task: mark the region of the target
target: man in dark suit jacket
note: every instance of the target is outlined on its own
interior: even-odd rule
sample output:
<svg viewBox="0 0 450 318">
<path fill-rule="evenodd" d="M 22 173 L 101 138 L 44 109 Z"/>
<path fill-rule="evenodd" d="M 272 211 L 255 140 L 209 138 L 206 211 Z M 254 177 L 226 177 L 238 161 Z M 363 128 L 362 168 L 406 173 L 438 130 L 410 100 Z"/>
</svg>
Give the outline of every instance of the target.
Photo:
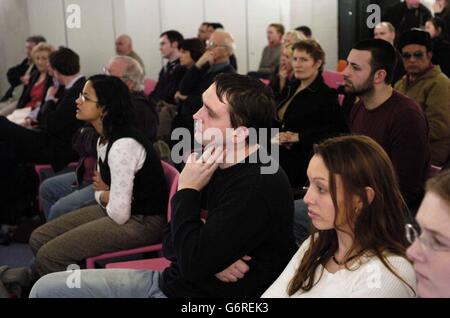
<svg viewBox="0 0 450 318">
<path fill-rule="evenodd" d="M 56 172 L 60 170 L 76 158 L 71 143 L 73 134 L 84 123 L 76 119 L 76 100 L 82 91 L 86 79 L 80 73 L 79 55 L 67 48 L 61 48 L 50 55 L 50 65 L 54 72 L 54 76 L 60 84 L 64 85 L 65 89 L 60 98 L 56 99 L 55 94 L 59 88 L 53 86 L 48 89 L 45 104 L 41 106 L 40 113 L 38 117 L 39 129 L 33 130 L 17 125 L 7 120 L 4 116 L 0 116 L 0 202 L 8 199 L 8 195 L 18 190 L 13 186 L 15 177 L 14 172 L 19 164 L 34 163 L 51 164 Z"/>
<path fill-rule="evenodd" d="M 423 28 L 427 20 L 432 16 L 430 11 L 428 8 L 421 4 L 419 0 L 405 0 L 405 1 L 394 5 L 387 8 L 383 16 L 382 21 L 386 21 L 391 23 L 395 28 L 397 32 L 397 36 L 399 36 L 406 31 L 408 31 L 412 28 Z"/>
</svg>

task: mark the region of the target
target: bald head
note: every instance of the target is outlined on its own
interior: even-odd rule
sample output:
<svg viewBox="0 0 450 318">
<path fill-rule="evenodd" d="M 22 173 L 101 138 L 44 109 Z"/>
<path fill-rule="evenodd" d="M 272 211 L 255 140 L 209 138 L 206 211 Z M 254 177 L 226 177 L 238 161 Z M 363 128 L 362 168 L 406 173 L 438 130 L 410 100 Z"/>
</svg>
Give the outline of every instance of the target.
<svg viewBox="0 0 450 318">
<path fill-rule="evenodd" d="M 128 55 L 132 50 L 132 40 L 130 36 L 123 34 L 124 35 L 120 35 L 116 40 L 115 45 L 116 49 L 116 53 L 119 55 Z"/>
<path fill-rule="evenodd" d="M 381 22 L 375 27 L 374 32 L 374 38 L 377 39 L 381 39 L 386 41 L 394 45 L 394 43 L 396 35 L 395 29 L 391 23 L 387 22 Z"/>
</svg>

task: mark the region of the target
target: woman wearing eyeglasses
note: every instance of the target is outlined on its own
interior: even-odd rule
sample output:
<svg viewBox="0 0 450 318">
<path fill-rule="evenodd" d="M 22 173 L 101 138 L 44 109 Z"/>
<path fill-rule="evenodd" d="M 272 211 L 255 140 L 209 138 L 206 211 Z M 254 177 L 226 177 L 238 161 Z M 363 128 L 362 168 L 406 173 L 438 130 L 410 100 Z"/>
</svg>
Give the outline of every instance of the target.
<svg viewBox="0 0 450 318">
<path fill-rule="evenodd" d="M 423 297 L 441 297 L 450 298 L 450 171 L 446 171 L 429 180 L 426 187 L 427 192 L 417 214 L 416 218 L 420 231 L 416 230 L 414 226 L 409 224 L 406 226 L 408 239 L 412 245 L 408 248 L 407 253 L 408 257 L 413 261 L 417 279 L 417 288 L 418 296 Z"/>
<path fill-rule="evenodd" d="M 415 297 L 415 275 L 412 265 L 406 258 L 407 241 L 405 236 L 404 223 L 408 216 L 407 207 L 400 193 L 393 166 L 384 150 L 370 137 L 354 135 L 330 139 L 315 147 L 307 172 L 310 185 L 304 199 L 313 225 L 312 234 L 301 246 L 281 275 L 263 295 L 265 297 Z"/>
<path fill-rule="evenodd" d="M 168 189 L 161 163 L 150 142 L 143 133 L 132 125 L 133 113 L 129 90 L 121 80 L 112 76 L 96 75 L 89 78 L 84 87 L 82 94 L 77 100 L 77 118 L 91 124 L 101 136 L 97 142 L 98 170 L 93 179 L 93 186 L 98 204 L 68 213 L 45 224 L 34 231 L 30 240 L 30 245 L 36 257 L 35 268 L 35 276 L 42 276 L 49 273 L 66 270 L 68 265 L 82 262 L 85 258 L 109 252 L 157 243 L 162 237 L 168 198 Z"/>
</svg>

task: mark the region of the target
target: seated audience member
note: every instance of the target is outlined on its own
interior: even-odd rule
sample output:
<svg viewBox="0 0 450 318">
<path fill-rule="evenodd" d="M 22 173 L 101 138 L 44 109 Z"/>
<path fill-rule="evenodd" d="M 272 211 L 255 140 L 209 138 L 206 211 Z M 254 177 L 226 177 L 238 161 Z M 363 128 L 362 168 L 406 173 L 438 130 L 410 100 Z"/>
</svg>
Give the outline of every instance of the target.
<svg viewBox="0 0 450 318">
<path fill-rule="evenodd" d="M 306 40 L 307 38 L 304 34 L 298 31 L 294 30 L 288 30 L 283 36 L 282 41 L 283 45 L 283 49 L 284 49 L 284 45 L 288 45 L 290 44 L 292 45 L 302 40 Z"/>
<path fill-rule="evenodd" d="M 166 64 L 161 70 L 159 74 L 158 81 L 154 89 L 149 97 L 157 103 L 162 102 L 173 104 L 175 103 L 174 96 L 179 86 L 179 84 L 185 73 L 185 69 L 180 66 L 180 45 L 183 40 L 183 36 L 178 31 L 171 30 L 163 32 L 160 36 L 160 49 L 162 57 L 168 60 Z"/>
<path fill-rule="evenodd" d="M 323 139 L 344 131 L 345 123 L 341 120 L 337 92 L 326 85 L 322 77 L 325 61 L 325 54 L 319 43 L 314 40 L 304 40 L 293 45 L 292 65 L 295 79 L 286 90 L 282 100 L 278 105 L 276 113 L 281 131 L 276 142 L 280 143 L 280 163 L 288 176 L 292 187 L 299 188 L 306 183 L 306 170 L 313 151 L 313 144 Z"/>
<path fill-rule="evenodd" d="M 258 297 L 280 273 L 294 253 L 295 247 L 292 235 L 293 201 L 287 178 L 281 168 L 270 174 L 262 173 L 262 169 L 267 166 L 258 160 L 250 161 L 251 156 L 258 157 L 264 150 L 247 138 L 251 129 L 270 128 L 273 115 L 274 102 L 270 89 L 258 80 L 235 74 L 220 74 L 203 95 L 204 105 L 194 116 L 202 125 L 196 126 L 196 137 L 207 149 L 198 159 L 192 154 L 180 176 L 177 192 L 172 200 L 172 217 L 163 242 L 164 255 L 171 261 L 171 265 L 162 272 L 147 270 L 140 271 L 128 270 L 94 270 L 82 271 L 80 277 L 83 288 L 68 288 L 66 284 L 67 272 L 55 273 L 41 278 L 32 289 L 30 297 L 160 297 L 179 298 L 202 297 Z M 215 129 L 216 143 L 206 137 L 209 129 Z M 208 218 L 203 222 L 200 217 L 202 206 L 208 209 Z M 226 129 L 234 131 L 233 136 L 226 134 Z M 243 277 L 236 268 L 247 272 Z"/>
<path fill-rule="evenodd" d="M 431 63 L 432 53 L 432 43 L 428 33 L 420 30 L 412 30 L 403 34 L 400 38 L 399 42 L 406 74 L 400 81 L 395 84 L 395 89 L 409 97 L 418 103 L 424 112 L 428 121 L 429 129 L 428 137 L 431 153 L 431 163 L 439 166 L 446 162 L 450 157 L 450 81 L 448 77 L 442 73 L 439 66 L 435 66 Z"/>
<path fill-rule="evenodd" d="M 439 65 L 443 73 L 448 77 L 450 77 L 450 44 L 449 39 L 445 31 L 445 21 L 438 17 L 434 17 L 426 22 L 425 30 L 429 33 L 432 40 L 433 47 L 432 52 L 432 63 L 435 65 Z"/>
<path fill-rule="evenodd" d="M 430 163 L 430 156 L 428 140 L 428 128 L 426 118 L 419 105 L 411 99 L 394 90 L 391 85 L 393 77 L 393 72 L 396 61 L 396 52 L 392 45 L 383 40 L 375 39 L 369 39 L 356 43 L 347 58 L 348 65 L 343 73 L 344 79 L 344 86 L 346 93 L 353 94 L 360 99 L 352 108 L 348 122 L 351 133 L 366 135 L 378 142 L 390 157 L 396 172 L 402 194 L 412 212 L 416 212 L 423 195 L 423 186 L 429 171 Z"/>
<path fill-rule="evenodd" d="M 129 89 L 121 80 L 113 76 L 95 75 L 88 79 L 77 102 L 77 118 L 91 124 L 100 136 L 97 143 L 98 163 L 98 171 L 95 175 L 93 185 L 97 205 L 86 207 L 62 216 L 41 226 L 31 234 L 30 245 L 36 258 L 34 271 L 35 276 L 42 276 L 46 274 L 65 270 L 71 264 L 76 264 L 88 257 L 118 250 L 138 247 L 159 242 L 162 236 L 167 208 L 168 192 L 167 185 L 161 163 L 150 142 L 145 135 L 133 127 L 133 115 Z"/>
<path fill-rule="evenodd" d="M 128 35 L 124 34 L 122 35 L 121 35 L 116 39 L 115 44 L 116 54 L 122 56 L 128 56 L 136 60 L 140 65 L 141 66 L 144 73 L 145 75 L 145 67 L 143 62 L 139 55 L 133 50 L 133 45 L 131 37 Z"/>
<path fill-rule="evenodd" d="M 376 39 L 380 39 L 384 40 L 388 42 L 395 47 L 396 37 L 396 31 L 394 27 L 390 22 L 383 21 L 381 22 L 375 26 L 374 33 L 374 38 Z"/>
<path fill-rule="evenodd" d="M 263 295 L 263 297 L 365 298 L 370 297 L 415 297 L 415 276 L 413 267 L 406 257 L 407 242 L 405 237 L 404 224 L 408 211 L 398 187 L 393 166 L 385 152 L 375 141 L 365 136 L 347 136 L 330 139 L 315 147 L 315 153 L 308 166 L 309 188 L 304 198 L 313 226 L 312 234 L 301 246 L 281 275 Z"/>
<path fill-rule="evenodd" d="M 446 171 L 429 180 L 426 187 L 427 191 L 416 218 L 419 228 L 410 224 L 406 226 L 408 241 L 412 244 L 407 251 L 407 255 L 413 263 L 417 279 L 417 291 L 419 297 L 450 298 L 450 171 Z"/>
<path fill-rule="evenodd" d="M 25 86 L 28 85 L 31 73 L 31 72 L 37 70 L 33 63 L 32 52 L 33 48 L 38 44 L 42 42 L 46 42 L 45 38 L 39 35 L 28 37 L 25 43 L 26 57 L 21 63 L 7 70 L 7 79 L 10 86 L 3 96 L 0 99 L 0 114 L 5 116 L 11 113 L 15 109 L 17 101 L 21 93 L 15 90 L 21 85 Z"/>
<path fill-rule="evenodd" d="M 186 39 L 181 42 L 180 47 L 180 65 L 188 69 L 194 66 L 195 64 L 204 53 L 206 48 L 203 42 L 196 38 L 189 38 L 191 39 Z"/>
<path fill-rule="evenodd" d="M 312 31 L 308 26 L 304 25 L 302 26 L 298 26 L 300 27 L 295 28 L 295 30 L 301 32 L 307 39 L 311 39 L 313 35 L 312 32 Z"/>
<path fill-rule="evenodd" d="M 29 128 L 36 124 L 37 115 L 40 107 L 45 101 L 47 90 L 53 85 L 53 77 L 49 74 L 53 72 L 49 70 L 49 55 L 55 50 L 49 43 L 41 42 L 33 48 L 32 53 L 33 64 L 34 64 L 37 70 L 32 71 L 30 75 L 29 83 L 25 86 L 22 94 L 16 105 L 16 110 L 11 114 L 7 118 L 11 121 Z"/>
<path fill-rule="evenodd" d="M 210 34 L 209 24 L 211 23 L 207 22 L 203 22 L 200 26 L 198 30 L 197 38 L 205 44 L 208 39 L 209 41 L 210 36 L 212 32 Z"/>
<path fill-rule="evenodd" d="M 145 96 L 144 89 L 144 74 L 142 69 L 135 59 L 125 56 L 116 56 L 110 60 L 108 64 L 105 68 L 105 74 L 119 78 L 124 82 L 130 91 L 134 117 L 133 123 L 136 128 L 143 132 L 150 142 L 154 142 L 156 140 L 159 122 L 157 109 L 155 103 L 150 99 Z"/>
<path fill-rule="evenodd" d="M 196 38 L 192 38 L 183 40 L 180 45 L 180 59 L 179 57 L 180 66 L 187 70 L 191 69 L 198 60 L 205 52 L 205 45 L 200 39 Z M 158 133 L 158 137 L 168 144 L 170 144 L 171 129 L 172 121 L 175 116 L 177 112 L 177 105 L 165 104 L 161 109 L 159 115 L 159 119 L 160 123 Z M 180 96 L 180 92 L 178 90 L 175 96 Z"/>
<path fill-rule="evenodd" d="M 268 45 L 264 48 L 259 66 L 258 71 L 254 72 L 249 72 L 248 76 L 249 75 L 254 77 L 268 79 L 275 69 L 279 62 L 280 57 L 282 48 L 282 40 L 284 33 L 284 26 L 281 24 L 273 23 L 268 26 L 267 35 Z"/>
<path fill-rule="evenodd" d="M 80 129 L 74 139 L 74 148 L 80 156 L 80 160 L 75 173 L 69 173 L 56 176 L 45 180 L 40 187 L 40 194 L 43 205 L 43 211 L 48 222 L 64 214 L 96 203 L 92 183 L 97 153 L 96 148 L 96 142 L 99 137 L 93 126 L 89 125 Z M 131 96 L 131 103 L 133 107 L 134 119 L 134 126 L 142 132 L 151 142 L 155 142 L 158 125 L 158 116 L 155 105 L 144 95 L 143 90 L 144 73 L 142 69 L 137 61 L 127 56 L 116 56 L 110 60 L 108 64 L 105 68 L 105 74 L 114 76 L 122 80 L 128 86 Z"/>
<path fill-rule="evenodd" d="M 212 33 L 217 30 L 221 30 L 225 31 L 225 30 L 224 26 L 220 23 L 216 23 L 212 22 L 213 23 L 208 23 L 208 36 L 207 41 L 211 37 Z M 232 54 L 231 54 L 229 58 L 231 66 L 237 71 L 238 69 L 237 63 L 237 59 L 234 53 Z M 207 44 L 206 41 L 203 43 Z"/>
<path fill-rule="evenodd" d="M 295 79 L 292 65 L 293 45 L 291 44 L 284 44 L 282 52 L 280 58 L 279 66 L 277 67 L 270 80 L 269 85 L 273 91 L 277 102 L 280 102 L 283 97 L 283 93 L 285 88 L 290 86 L 291 82 Z"/>
<path fill-rule="evenodd" d="M 46 179 L 39 185 L 39 194 L 42 204 L 42 210 L 47 221 L 50 221 L 65 214 L 83 207 L 96 204 L 92 182 L 94 175 L 97 155 L 96 146 L 99 136 L 94 127 L 90 124 L 86 124 L 77 131 L 74 137 L 73 147 L 80 157 L 77 167 L 75 172 L 71 172 L 58 175 Z"/>
<path fill-rule="evenodd" d="M 234 69 L 230 64 L 229 57 L 233 52 L 235 47 L 234 40 L 231 34 L 225 31 L 217 30 L 212 34 L 205 52 L 197 61 L 186 73 L 180 84 L 179 91 L 175 96 L 179 110 L 177 115 L 172 122 L 172 130 L 180 127 L 187 128 L 193 139 L 194 123 L 192 116 L 202 107 L 202 94 L 214 81 L 215 76 L 222 73 L 235 73 Z"/>
<path fill-rule="evenodd" d="M 450 39 L 450 8 L 449 1 L 447 0 L 435 0 L 433 6 L 434 16 L 440 18 L 445 21 L 446 26 L 445 27 L 444 31 L 449 39 Z"/>
<path fill-rule="evenodd" d="M 48 89 L 45 103 L 41 106 L 38 118 L 38 130 L 32 130 L 12 123 L 0 115 L 0 173 L 2 177 L 0 181 L 0 201 L 4 202 L 23 185 L 17 184 L 16 171 L 19 165 L 28 163 L 51 164 L 56 172 L 62 169 L 70 162 L 77 158 L 71 146 L 72 136 L 83 123 L 75 117 L 76 113 L 76 99 L 79 95 L 85 82 L 85 78 L 80 73 L 79 56 L 69 48 L 62 48 L 50 54 L 50 64 L 55 77 L 60 84 L 66 87 L 58 100 L 54 95 L 58 90 L 53 86 Z"/>
<path fill-rule="evenodd" d="M 397 32 L 398 36 L 402 35 L 403 33 L 412 29 L 413 28 L 423 28 L 426 22 L 431 16 L 431 11 L 427 7 L 420 3 L 420 0 L 406 0 L 403 2 L 399 2 L 387 8 L 383 13 L 381 20 L 389 22 L 394 26 Z"/>
<path fill-rule="evenodd" d="M 381 39 L 387 41 L 396 48 L 396 32 L 394 26 L 390 22 L 382 21 L 375 27 L 374 32 L 374 39 Z M 394 84 L 404 76 L 405 70 L 403 66 L 401 53 L 396 49 L 397 57 L 397 62 L 395 67 L 393 76 L 394 76 L 393 82 Z"/>
</svg>

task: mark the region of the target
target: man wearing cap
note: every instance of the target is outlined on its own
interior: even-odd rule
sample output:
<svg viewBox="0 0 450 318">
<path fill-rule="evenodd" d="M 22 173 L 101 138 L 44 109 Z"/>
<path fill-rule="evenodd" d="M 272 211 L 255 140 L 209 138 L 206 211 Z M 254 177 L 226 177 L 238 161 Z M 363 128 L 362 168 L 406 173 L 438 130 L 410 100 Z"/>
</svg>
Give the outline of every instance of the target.
<svg viewBox="0 0 450 318">
<path fill-rule="evenodd" d="M 447 162 L 450 158 L 450 79 L 441 71 L 440 67 L 432 64 L 432 42 L 428 33 L 417 29 L 413 29 L 403 34 L 399 40 L 399 47 L 401 51 L 404 67 L 406 71 L 406 75 L 395 84 L 395 89 L 406 95 L 416 101 L 422 108 L 427 118 L 429 126 L 429 139 L 431 154 L 431 163 L 440 166 Z"/>
</svg>

